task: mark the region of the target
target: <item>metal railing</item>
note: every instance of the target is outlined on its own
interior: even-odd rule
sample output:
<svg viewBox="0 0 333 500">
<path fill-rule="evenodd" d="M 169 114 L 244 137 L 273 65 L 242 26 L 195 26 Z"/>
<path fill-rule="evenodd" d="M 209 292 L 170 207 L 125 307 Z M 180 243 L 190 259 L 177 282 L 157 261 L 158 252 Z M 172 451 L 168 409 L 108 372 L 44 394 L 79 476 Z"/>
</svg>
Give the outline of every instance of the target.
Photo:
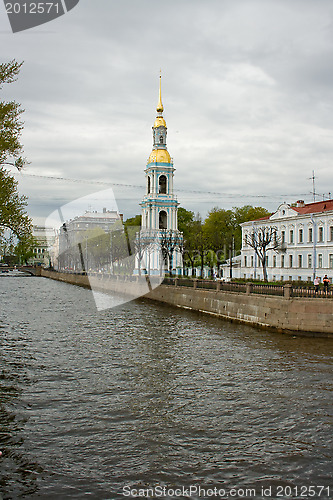
<svg viewBox="0 0 333 500">
<path fill-rule="evenodd" d="M 232 292 L 250 294 L 270 295 L 277 296 L 283 296 L 287 298 L 293 297 L 314 298 L 333 298 L 333 289 L 324 290 L 322 287 L 316 292 L 315 288 L 310 286 L 293 286 L 292 284 L 278 285 L 261 283 L 263 284 L 247 282 L 243 283 L 218 281 L 199 279 L 164 277 L 163 284 L 171 286 L 180 286 L 203 290 L 201 289 L 220 291 Z"/>
<path fill-rule="evenodd" d="M 323 290 L 325 289 L 321 288 L 316 292 L 314 287 L 293 287 L 293 296 L 297 297 L 301 297 L 322 298 L 333 298 L 333 289 Z"/>
</svg>

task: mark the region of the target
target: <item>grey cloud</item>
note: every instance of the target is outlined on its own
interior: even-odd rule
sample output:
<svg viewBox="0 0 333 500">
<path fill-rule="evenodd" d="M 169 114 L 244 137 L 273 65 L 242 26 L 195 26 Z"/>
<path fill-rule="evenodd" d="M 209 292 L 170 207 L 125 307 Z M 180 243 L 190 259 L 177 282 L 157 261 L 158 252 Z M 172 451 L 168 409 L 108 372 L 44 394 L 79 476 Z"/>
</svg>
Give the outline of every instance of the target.
<svg viewBox="0 0 333 500">
<path fill-rule="evenodd" d="M 209 203 L 233 203 L 228 199 L 212 200 L 209 192 L 260 195 L 267 192 L 280 201 L 280 193 L 311 192 L 308 178 L 314 168 L 318 177 L 318 189 L 328 190 L 332 183 L 329 167 L 332 155 L 332 92 L 330 83 L 332 72 L 332 9 L 330 1 L 220 0 L 170 0 L 162 11 L 152 0 L 112 2 L 105 0 L 90 2 L 81 0 L 77 7 L 47 28 L 39 28 L 33 33 L 14 36 L 1 24 L 2 59 L 25 59 L 25 64 L 18 82 L 6 88 L 4 95 L 16 98 L 26 108 L 24 142 L 31 164 L 28 170 L 42 175 L 49 172 L 62 176 L 95 181 L 109 179 L 113 182 L 139 186 L 144 184 L 144 168 L 151 149 L 151 127 L 154 122 L 159 68 L 163 70 L 163 99 L 167 124 L 169 128 L 168 147 L 176 166 L 175 189 L 179 189 L 179 197 L 195 211 L 209 209 Z M 21 183 L 21 189 L 34 198 L 36 210 L 47 212 L 47 206 L 72 195 L 74 185 L 65 182 L 53 184 L 45 180 L 43 197 L 28 183 Z M 124 191 L 119 194 L 125 206 L 138 214 L 143 191 L 133 188 L 130 194 Z M 189 190 L 207 191 L 207 195 L 193 196 Z M 236 203 L 247 203 L 245 198 L 237 197 Z"/>
</svg>

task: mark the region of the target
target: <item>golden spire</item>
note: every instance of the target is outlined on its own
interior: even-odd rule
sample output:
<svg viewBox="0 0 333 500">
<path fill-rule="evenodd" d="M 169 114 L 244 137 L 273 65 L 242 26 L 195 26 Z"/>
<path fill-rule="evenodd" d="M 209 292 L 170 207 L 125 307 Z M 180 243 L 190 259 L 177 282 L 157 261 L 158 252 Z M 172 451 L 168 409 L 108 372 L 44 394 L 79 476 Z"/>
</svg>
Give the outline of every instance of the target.
<svg viewBox="0 0 333 500">
<path fill-rule="evenodd" d="M 159 91 L 159 100 L 156 110 L 158 113 L 162 113 L 164 108 L 163 107 L 161 95 L 161 74 L 160 74 Z"/>
</svg>

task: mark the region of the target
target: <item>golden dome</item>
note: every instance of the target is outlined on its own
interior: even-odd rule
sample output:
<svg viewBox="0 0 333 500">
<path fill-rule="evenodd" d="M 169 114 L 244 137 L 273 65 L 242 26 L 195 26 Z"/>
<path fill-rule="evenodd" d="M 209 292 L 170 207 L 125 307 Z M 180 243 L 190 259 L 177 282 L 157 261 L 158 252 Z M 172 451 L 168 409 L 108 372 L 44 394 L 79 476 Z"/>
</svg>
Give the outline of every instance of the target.
<svg viewBox="0 0 333 500">
<path fill-rule="evenodd" d="M 148 160 L 148 163 L 158 162 L 159 163 L 171 163 L 171 159 L 170 155 L 167 150 L 163 149 L 154 149 L 151 153 Z"/>
<path fill-rule="evenodd" d="M 157 128 L 161 126 L 162 126 L 166 127 L 166 123 L 163 117 L 159 116 L 157 117 L 156 118 L 156 119 L 154 123 L 153 128 Z"/>
</svg>

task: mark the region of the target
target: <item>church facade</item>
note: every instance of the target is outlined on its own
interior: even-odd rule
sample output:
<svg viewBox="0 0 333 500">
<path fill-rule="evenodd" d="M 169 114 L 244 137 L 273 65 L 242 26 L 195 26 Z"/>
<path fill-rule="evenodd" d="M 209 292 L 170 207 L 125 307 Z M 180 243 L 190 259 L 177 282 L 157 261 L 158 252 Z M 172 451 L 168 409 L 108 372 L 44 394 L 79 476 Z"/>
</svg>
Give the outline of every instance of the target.
<svg viewBox="0 0 333 500">
<path fill-rule="evenodd" d="M 174 174 L 175 170 L 172 159 L 167 149 L 167 128 L 163 113 L 163 107 L 161 93 L 161 77 L 160 75 L 159 88 L 159 98 L 156 110 L 157 114 L 153 127 L 153 149 L 148 159 L 145 171 L 146 177 L 146 192 L 141 203 L 142 215 L 142 224 L 141 229 L 136 238 L 136 252 L 137 258 L 135 272 L 160 275 L 166 271 L 176 274 L 181 273 L 182 261 L 182 249 L 183 241 L 182 234 L 178 231 L 177 220 L 177 212 L 179 204 L 173 190 Z"/>
</svg>

